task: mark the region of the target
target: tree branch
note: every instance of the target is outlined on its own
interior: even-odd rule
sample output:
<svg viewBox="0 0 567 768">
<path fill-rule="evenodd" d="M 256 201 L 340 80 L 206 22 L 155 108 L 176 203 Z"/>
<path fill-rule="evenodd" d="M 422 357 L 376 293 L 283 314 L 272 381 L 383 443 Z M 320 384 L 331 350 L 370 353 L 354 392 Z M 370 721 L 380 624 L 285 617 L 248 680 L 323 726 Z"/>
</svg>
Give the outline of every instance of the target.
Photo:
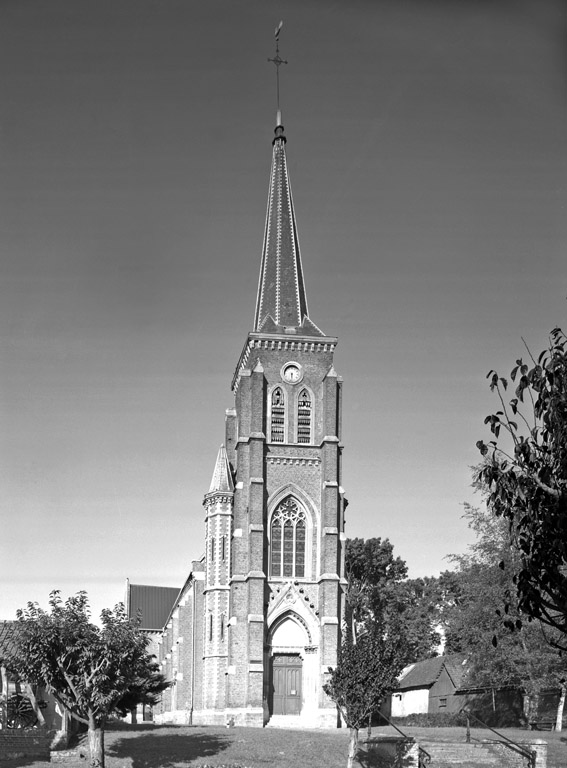
<svg viewBox="0 0 567 768">
<path fill-rule="evenodd" d="M 67 683 L 73 694 L 78 702 L 80 698 L 79 694 L 72 680 L 59 658 L 57 658 L 56 661 L 57 665 L 62 673 Z"/>
</svg>

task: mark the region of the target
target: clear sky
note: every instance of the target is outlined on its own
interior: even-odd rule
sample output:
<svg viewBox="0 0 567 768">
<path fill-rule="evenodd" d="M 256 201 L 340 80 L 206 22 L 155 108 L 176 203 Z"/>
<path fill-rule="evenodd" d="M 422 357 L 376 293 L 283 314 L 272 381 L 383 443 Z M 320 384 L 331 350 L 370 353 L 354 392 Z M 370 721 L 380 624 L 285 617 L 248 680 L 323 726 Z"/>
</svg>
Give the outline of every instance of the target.
<svg viewBox="0 0 567 768">
<path fill-rule="evenodd" d="M 555 324 L 567 326 L 567 109 L 564 48 L 566 14 L 563 0 L 246 0 L 1 0 L 0 19 L 0 620 L 31 599 L 44 604 L 51 589 L 88 590 L 95 612 L 124 598 L 124 581 L 180 586 L 204 544 L 202 496 L 207 491 L 224 428 L 224 409 L 232 406 L 231 378 L 254 313 L 275 118 L 274 27 L 283 18 L 281 97 L 289 164 L 311 317 L 327 334 L 339 336 L 335 367 L 344 378 L 344 483 L 349 501 L 347 535 L 389 537 L 414 576 L 435 574 L 449 566 L 444 555 L 464 550 L 471 537 L 461 517 L 463 502 L 473 500 L 469 467 L 479 459 L 474 442 L 487 435 L 482 418 L 496 406 L 484 378 L 491 367 L 507 373 L 523 350 L 521 336 L 538 352 Z"/>
</svg>

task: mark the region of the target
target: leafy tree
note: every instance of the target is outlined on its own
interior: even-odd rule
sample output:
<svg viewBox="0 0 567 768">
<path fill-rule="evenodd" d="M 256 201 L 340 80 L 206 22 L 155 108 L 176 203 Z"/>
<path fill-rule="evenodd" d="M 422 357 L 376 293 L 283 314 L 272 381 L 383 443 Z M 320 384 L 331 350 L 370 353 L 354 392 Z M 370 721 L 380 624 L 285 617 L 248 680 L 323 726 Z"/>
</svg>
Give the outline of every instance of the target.
<svg viewBox="0 0 567 768">
<path fill-rule="evenodd" d="M 350 737 L 347 768 L 352 768 L 358 749 L 359 731 L 379 709 L 384 698 L 393 688 L 404 665 L 403 657 L 399 645 L 379 631 L 374 624 L 364 630 L 357 636 L 348 629 L 344 632 L 343 641 L 338 654 L 337 666 L 333 669 L 329 668 L 330 678 L 324 687 L 325 692 L 336 704 L 350 730 Z"/>
<path fill-rule="evenodd" d="M 114 610 L 104 610 L 101 615 L 101 628 L 91 623 L 87 594 L 82 591 L 63 602 L 58 591 L 52 591 L 49 602 L 50 611 L 46 612 L 35 603 L 28 603 L 26 610 L 19 610 L 15 646 L 10 655 L 9 666 L 28 682 L 45 686 L 75 720 L 88 726 L 91 766 L 104 768 L 104 729 L 107 718 L 116 711 L 121 712 L 144 700 L 154 701 L 169 684 L 158 672 L 154 658 L 146 651 L 147 637 L 126 615 L 123 605 L 117 605 Z"/>
<path fill-rule="evenodd" d="M 434 577 L 422 577 L 413 579 L 408 579 L 393 586 L 391 597 L 384 609 L 385 619 L 391 626 L 396 624 L 405 648 L 406 665 L 427 659 L 436 655 L 441 641 L 439 629 L 441 621 L 441 597 L 439 579 Z"/>
<path fill-rule="evenodd" d="M 360 621 L 370 613 L 380 607 L 384 594 L 393 583 L 397 583 L 406 578 L 407 574 L 407 565 L 400 557 L 393 557 L 393 546 L 388 539 L 383 540 L 379 537 L 365 540 L 361 538 L 347 539 L 345 553 L 345 571 L 348 584 L 347 589 L 347 600 L 354 622 Z"/>
<path fill-rule="evenodd" d="M 437 578 L 438 614 L 439 624 L 442 630 L 444 645 L 444 654 L 461 653 L 464 646 L 463 633 L 467 630 L 466 625 L 454 619 L 459 615 L 459 610 L 463 605 L 467 583 L 462 573 L 458 571 L 446 570 Z"/>
<path fill-rule="evenodd" d="M 478 537 L 467 554 L 451 557 L 457 568 L 450 578 L 444 573 L 445 581 L 449 586 L 446 607 L 443 617 L 452 646 L 448 650 L 466 653 L 469 684 L 476 687 L 496 688 L 510 686 L 521 688 L 527 694 L 529 705 L 528 719 L 536 719 L 539 696 L 543 688 L 561 688 L 567 672 L 567 665 L 556 650 L 549 645 L 538 621 L 524 622 L 515 597 L 513 574 L 517 571 L 519 556 L 517 551 L 509 546 L 509 533 L 506 521 L 474 507 L 465 504 L 465 518 Z M 505 602 L 507 607 L 503 614 L 502 607 Z M 559 728 L 562 713 L 558 713 Z"/>
<path fill-rule="evenodd" d="M 346 618 L 350 626 L 350 631 L 356 636 L 356 630 L 374 623 L 385 636 L 395 637 L 403 652 L 406 665 L 434 655 L 440 639 L 437 630 L 437 582 L 434 578 L 416 579 L 407 579 L 407 565 L 401 558 L 394 556 L 392 543 L 387 539 L 373 538 L 368 539 L 354 538 L 346 541 L 345 568 L 347 580 L 346 601 L 347 605 Z"/>
<path fill-rule="evenodd" d="M 488 374 L 491 390 L 497 394 L 501 408 L 485 418 L 495 439 L 488 442 L 478 441 L 477 446 L 485 460 L 478 471 L 477 480 L 486 491 L 489 510 L 508 521 L 514 545 L 520 554 L 517 570 L 514 575 L 514 585 L 520 611 L 531 618 L 538 619 L 555 631 L 548 639 L 558 647 L 567 651 L 567 338 L 559 328 L 555 328 L 550 335 L 548 347 L 535 360 L 529 351 L 529 362 L 518 359 L 509 377 L 516 385 L 513 399 L 505 401 L 508 381 L 493 370 Z"/>
</svg>

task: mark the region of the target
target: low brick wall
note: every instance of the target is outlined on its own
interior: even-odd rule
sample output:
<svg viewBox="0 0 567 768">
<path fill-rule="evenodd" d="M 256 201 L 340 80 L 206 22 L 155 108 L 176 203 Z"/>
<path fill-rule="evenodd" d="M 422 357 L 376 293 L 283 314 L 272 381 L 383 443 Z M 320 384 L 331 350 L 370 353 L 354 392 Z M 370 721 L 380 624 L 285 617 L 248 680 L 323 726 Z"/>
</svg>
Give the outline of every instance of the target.
<svg viewBox="0 0 567 768">
<path fill-rule="evenodd" d="M 358 742 L 358 743 L 380 761 L 380 765 L 395 768 L 399 766 L 404 766 L 404 768 L 418 768 L 419 762 L 419 749 L 418 744 L 411 739 L 395 736 L 384 736 Z"/>
<path fill-rule="evenodd" d="M 22 729 L 2 729 L 0 732 L 0 761 L 10 759 L 16 759 L 22 757 L 39 757 L 49 759 L 50 753 L 50 745 L 53 737 L 53 733 L 48 732 L 37 729 L 30 730 Z"/>
</svg>

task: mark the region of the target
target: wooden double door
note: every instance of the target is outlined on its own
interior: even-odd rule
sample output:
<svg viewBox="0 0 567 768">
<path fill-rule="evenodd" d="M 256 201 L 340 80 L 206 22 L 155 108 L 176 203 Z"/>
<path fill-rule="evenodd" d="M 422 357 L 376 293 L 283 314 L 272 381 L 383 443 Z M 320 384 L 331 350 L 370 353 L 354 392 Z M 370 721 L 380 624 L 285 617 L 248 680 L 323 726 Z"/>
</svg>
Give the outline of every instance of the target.
<svg viewBox="0 0 567 768">
<path fill-rule="evenodd" d="M 301 710 L 302 662 L 300 654 L 274 654 L 271 661 L 271 691 L 272 695 L 271 708 L 271 713 L 275 715 L 299 715 Z"/>
</svg>

